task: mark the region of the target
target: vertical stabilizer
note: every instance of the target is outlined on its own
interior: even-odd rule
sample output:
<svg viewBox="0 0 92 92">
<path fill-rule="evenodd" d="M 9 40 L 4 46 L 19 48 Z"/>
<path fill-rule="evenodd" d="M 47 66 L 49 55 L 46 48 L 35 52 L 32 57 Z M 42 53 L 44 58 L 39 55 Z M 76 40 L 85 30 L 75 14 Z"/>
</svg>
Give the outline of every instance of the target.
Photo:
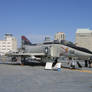
<svg viewBox="0 0 92 92">
<path fill-rule="evenodd" d="M 21 36 L 22 46 L 25 45 L 31 45 L 32 44 L 25 36 Z"/>
</svg>

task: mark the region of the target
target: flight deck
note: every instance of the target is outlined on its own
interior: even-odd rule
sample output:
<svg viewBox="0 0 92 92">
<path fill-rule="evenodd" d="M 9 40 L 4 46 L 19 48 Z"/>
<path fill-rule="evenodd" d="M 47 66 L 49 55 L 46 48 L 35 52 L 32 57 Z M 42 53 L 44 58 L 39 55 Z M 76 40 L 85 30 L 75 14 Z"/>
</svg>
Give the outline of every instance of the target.
<svg viewBox="0 0 92 92">
<path fill-rule="evenodd" d="M 39 64 L 31 65 L 26 65 L 24 66 L 16 63 L 12 63 L 12 64 L 8 62 L 4 61 L 0 61 L 0 91 L 3 92 L 92 92 L 92 68 L 73 69 L 61 68 L 61 70 L 60 71 L 48 70 L 44 70 L 44 66 Z"/>
</svg>

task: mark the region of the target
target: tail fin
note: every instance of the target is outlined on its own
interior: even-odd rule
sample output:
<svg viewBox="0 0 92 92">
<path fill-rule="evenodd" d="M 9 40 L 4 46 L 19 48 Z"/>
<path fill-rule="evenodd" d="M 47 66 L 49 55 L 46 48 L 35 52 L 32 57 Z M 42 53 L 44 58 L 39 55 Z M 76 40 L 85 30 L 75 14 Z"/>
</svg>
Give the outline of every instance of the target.
<svg viewBox="0 0 92 92">
<path fill-rule="evenodd" d="M 31 45 L 32 44 L 25 36 L 21 36 L 22 45 Z"/>
</svg>

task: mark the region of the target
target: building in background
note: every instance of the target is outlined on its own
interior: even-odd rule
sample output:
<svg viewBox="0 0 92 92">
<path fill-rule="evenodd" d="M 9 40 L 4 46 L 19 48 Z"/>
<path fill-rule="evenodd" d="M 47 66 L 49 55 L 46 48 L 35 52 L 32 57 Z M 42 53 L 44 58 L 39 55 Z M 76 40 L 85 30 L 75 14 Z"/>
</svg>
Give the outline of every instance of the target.
<svg viewBox="0 0 92 92">
<path fill-rule="evenodd" d="M 58 40 L 60 43 L 61 40 L 65 40 L 65 34 L 62 32 L 57 32 L 55 36 L 55 40 Z"/>
<path fill-rule="evenodd" d="M 83 47 L 88 49 L 92 51 L 92 31 L 88 29 L 77 29 L 76 34 L 76 41 L 75 42 L 77 46 Z"/>
<path fill-rule="evenodd" d="M 4 40 L 0 40 L 0 54 L 3 55 L 10 51 L 16 52 L 17 50 L 17 41 L 15 37 L 11 34 L 5 34 L 5 36 Z"/>
</svg>

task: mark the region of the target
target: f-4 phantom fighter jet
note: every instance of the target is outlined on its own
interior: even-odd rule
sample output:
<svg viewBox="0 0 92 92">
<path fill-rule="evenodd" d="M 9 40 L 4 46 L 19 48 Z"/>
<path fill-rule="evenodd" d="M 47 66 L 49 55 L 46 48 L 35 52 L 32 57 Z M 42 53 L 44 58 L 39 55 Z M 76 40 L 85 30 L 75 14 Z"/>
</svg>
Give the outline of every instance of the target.
<svg viewBox="0 0 92 92">
<path fill-rule="evenodd" d="M 33 44 L 24 36 L 22 36 L 21 39 L 22 40 L 21 51 L 20 51 L 16 53 L 11 53 L 10 55 L 13 57 L 21 57 L 21 63 L 25 64 L 23 63 L 25 63 L 27 58 L 28 58 L 42 62 L 49 62 L 47 61 L 51 62 L 55 62 L 58 61 L 58 60 L 60 57 L 62 61 L 62 57 L 65 57 L 70 59 L 71 57 L 71 59 L 82 60 L 91 60 L 92 58 L 92 52 L 85 48 L 79 47 L 75 45 L 71 42 L 70 42 L 63 40 L 60 42 L 56 41 L 46 42 L 38 44 Z"/>
</svg>

